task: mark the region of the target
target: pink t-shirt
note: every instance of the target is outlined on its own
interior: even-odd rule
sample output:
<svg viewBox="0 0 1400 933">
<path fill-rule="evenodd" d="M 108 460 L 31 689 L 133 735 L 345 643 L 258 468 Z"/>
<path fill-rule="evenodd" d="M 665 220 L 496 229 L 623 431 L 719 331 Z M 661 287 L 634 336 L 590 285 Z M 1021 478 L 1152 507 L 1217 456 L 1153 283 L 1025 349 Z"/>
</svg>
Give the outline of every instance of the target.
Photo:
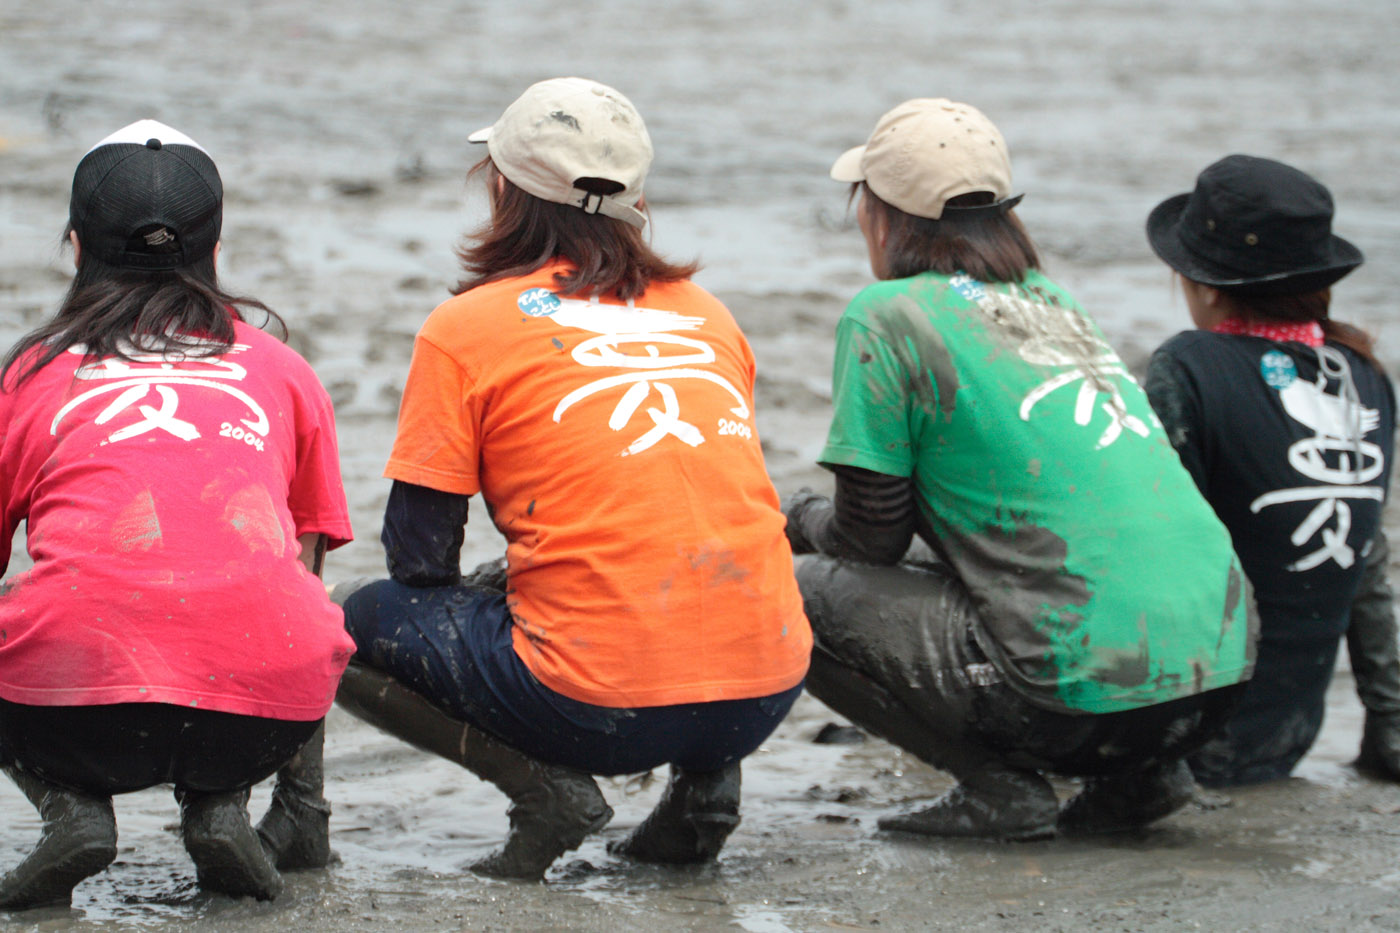
<svg viewBox="0 0 1400 933">
<path fill-rule="evenodd" d="M 8 566 L 11 539 L 19 523 L 27 519 L 27 546 L 35 566 L 0 586 L 0 698 L 44 707 L 155 702 L 287 720 L 316 720 L 326 713 L 354 646 L 321 583 L 298 562 L 298 535 L 324 532 L 334 548 L 351 539 L 330 400 L 308 364 L 293 350 L 253 327 L 237 323 L 234 348 L 216 356 L 168 360 L 156 354 L 83 363 L 80 350 L 65 352 L 21 385 L 0 393 L 0 568 Z"/>
</svg>

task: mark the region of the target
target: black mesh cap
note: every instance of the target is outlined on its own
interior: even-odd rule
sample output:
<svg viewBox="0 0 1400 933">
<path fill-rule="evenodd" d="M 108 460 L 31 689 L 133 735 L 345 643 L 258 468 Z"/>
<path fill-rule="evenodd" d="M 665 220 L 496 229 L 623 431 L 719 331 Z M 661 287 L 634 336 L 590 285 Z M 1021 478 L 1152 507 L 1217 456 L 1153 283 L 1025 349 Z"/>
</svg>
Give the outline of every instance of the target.
<svg viewBox="0 0 1400 933">
<path fill-rule="evenodd" d="M 82 158 L 74 174 L 70 204 L 70 221 L 84 252 L 116 267 L 149 270 L 174 269 L 197 261 L 211 254 L 220 237 L 222 213 L 222 185 L 216 166 L 204 150 L 183 134 L 155 121 L 143 120 L 123 128 L 100 142 Z"/>
</svg>

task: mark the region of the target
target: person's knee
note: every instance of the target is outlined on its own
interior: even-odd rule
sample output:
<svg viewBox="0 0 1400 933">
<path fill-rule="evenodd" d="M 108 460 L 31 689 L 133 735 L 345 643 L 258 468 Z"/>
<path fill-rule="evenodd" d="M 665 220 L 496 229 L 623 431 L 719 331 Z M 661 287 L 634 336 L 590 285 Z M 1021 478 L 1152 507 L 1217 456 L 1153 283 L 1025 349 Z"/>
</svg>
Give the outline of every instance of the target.
<svg viewBox="0 0 1400 933">
<path fill-rule="evenodd" d="M 364 653 L 377 637 L 381 626 L 381 618 L 386 603 L 385 590 L 394 586 L 393 581 L 386 579 L 359 578 L 337 585 L 331 592 L 331 599 L 342 607 L 346 631 L 354 641 L 359 653 Z"/>
</svg>

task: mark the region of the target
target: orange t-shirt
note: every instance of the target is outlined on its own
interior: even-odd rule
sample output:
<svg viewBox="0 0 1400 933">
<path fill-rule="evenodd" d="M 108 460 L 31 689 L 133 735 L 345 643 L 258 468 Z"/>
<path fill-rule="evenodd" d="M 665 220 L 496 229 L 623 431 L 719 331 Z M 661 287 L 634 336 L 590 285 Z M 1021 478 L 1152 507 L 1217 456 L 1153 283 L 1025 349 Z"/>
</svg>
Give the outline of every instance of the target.
<svg viewBox="0 0 1400 933">
<path fill-rule="evenodd" d="M 610 707 L 643 707 L 759 697 L 789 689 L 805 676 L 812 640 L 797 588 L 778 499 L 765 470 L 753 412 L 754 363 L 751 350 L 726 307 L 692 282 L 657 284 L 632 303 L 563 297 L 552 292 L 557 263 L 530 275 L 480 286 L 439 305 L 418 334 L 386 477 L 448 492 L 483 495 L 507 544 L 514 650 L 548 688 L 579 701 Z"/>
</svg>

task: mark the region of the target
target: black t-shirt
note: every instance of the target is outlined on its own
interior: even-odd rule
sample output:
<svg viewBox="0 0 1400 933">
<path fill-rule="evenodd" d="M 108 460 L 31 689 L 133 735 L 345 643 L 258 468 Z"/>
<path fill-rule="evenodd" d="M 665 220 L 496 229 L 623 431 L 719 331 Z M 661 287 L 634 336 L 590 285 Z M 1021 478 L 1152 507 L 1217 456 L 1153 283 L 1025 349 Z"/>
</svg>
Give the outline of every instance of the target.
<svg viewBox="0 0 1400 933">
<path fill-rule="evenodd" d="M 1183 462 L 1227 528 L 1258 600 L 1263 641 L 1304 642 L 1334 640 L 1344 633 L 1367 553 L 1380 527 L 1381 513 L 1389 483 L 1395 420 L 1395 396 L 1390 381 L 1379 368 L 1348 348 L 1330 342 L 1320 350 L 1294 343 L 1192 330 L 1173 337 L 1153 354 L 1147 377 L 1146 392 Z"/>
</svg>

